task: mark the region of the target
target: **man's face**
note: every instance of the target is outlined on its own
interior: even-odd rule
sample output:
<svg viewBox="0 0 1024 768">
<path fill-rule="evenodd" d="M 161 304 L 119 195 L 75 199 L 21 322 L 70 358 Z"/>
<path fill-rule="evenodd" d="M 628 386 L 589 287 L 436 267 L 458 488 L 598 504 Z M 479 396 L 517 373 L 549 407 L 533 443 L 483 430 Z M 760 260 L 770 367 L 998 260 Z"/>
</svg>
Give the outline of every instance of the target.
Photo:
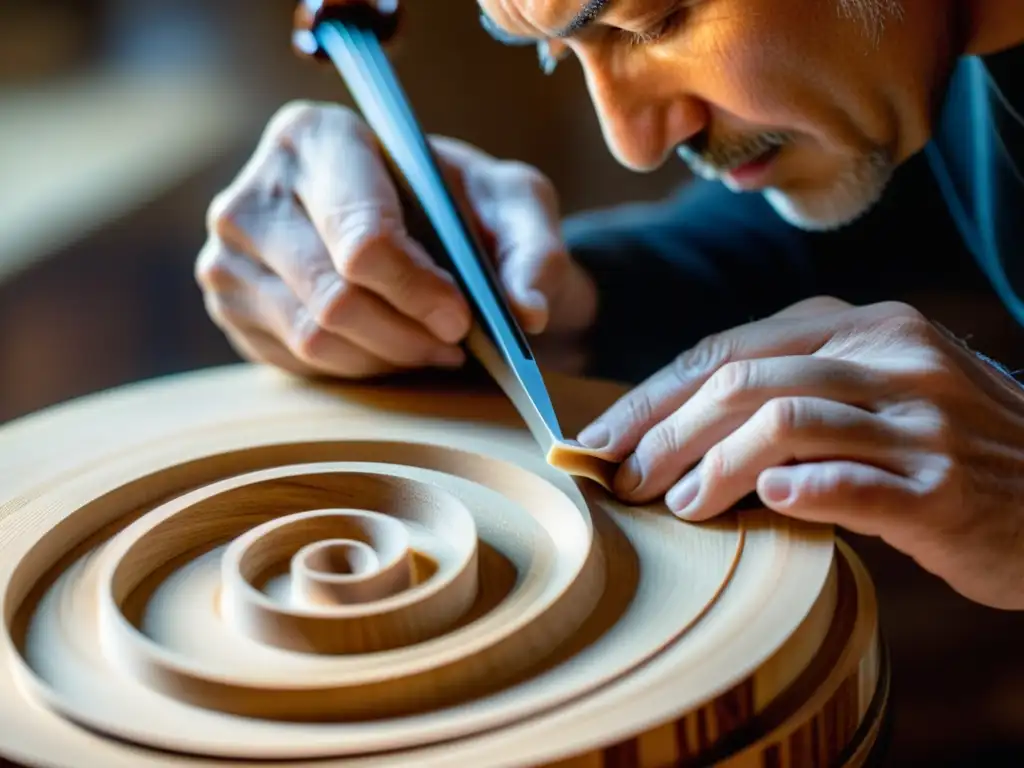
<svg viewBox="0 0 1024 768">
<path fill-rule="evenodd" d="M 700 176 L 720 179 L 733 190 L 760 190 L 785 219 L 806 229 L 827 229 L 846 224 L 870 208 L 880 197 L 895 166 L 921 147 L 927 138 L 948 37 L 945 3 L 934 0 L 548 0 L 479 0 L 487 24 L 497 36 L 542 41 L 554 57 L 572 52 L 582 66 L 609 148 L 621 163 L 636 170 L 652 170 L 676 153 Z"/>
</svg>

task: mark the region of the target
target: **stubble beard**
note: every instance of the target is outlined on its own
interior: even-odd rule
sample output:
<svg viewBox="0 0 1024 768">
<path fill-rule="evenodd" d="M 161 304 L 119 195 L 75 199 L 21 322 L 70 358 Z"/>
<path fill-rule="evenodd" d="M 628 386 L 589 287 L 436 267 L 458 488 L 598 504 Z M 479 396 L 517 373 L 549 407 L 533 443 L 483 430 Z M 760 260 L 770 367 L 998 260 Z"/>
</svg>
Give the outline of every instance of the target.
<svg viewBox="0 0 1024 768">
<path fill-rule="evenodd" d="M 761 194 L 780 217 L 795 227 L 809 231 L 827 231 L 841 228 L 860 218 L 880 202 L 894 174 L 894 164 L 888 152 L 882 147 L 874 147 L 861 154 L 851 157 L 836 180 L 828 187 L 789 192 L 780 188 L 766 188 Z M 700 149 L 684 145 L 677 148 L 677 153 L 697 176 L 707 179 L 719 179 L 728 185 L 725 173 L 740 160 L 753 158 L 759 151 L 783 149 L 796 138 L 787 132 L 766 132 L 748 139 Z M 884 32 L 886 23 L 903 15 L 903 0 L 837 0 L 840 14 L 859 21 L 865 34 L 876 46 Z"/>
<path fill-rule="evenodd" d="M 843 227 L 860 218 L 881 200 L 893 176 L 894 167 L 888 153 L 881 148 L 877 148 L 851 158 L 838 177 L 827 186 L 810 188 L 805 191 L 790 191 L 775 187 L 768 187 L 760 193 L 782 219 L 790 224 L 806 231 L 828 231 Z M 677 152 L 696 176 L 709 180 L 719 180 L 729 186 L 724 172 L 729 167 L 694 153 L 686 147 L 680 147 Z M 790 142 L 781 133 L 763 135 L 753 142 L 746 143 L 747 147 L 756 146 L 784 148 Z"/>
<path fill-rule="evenodd" d="M 815 188 L 805 192 L 768 188 L 763 191 L 763 197 L 783 220 L 794 226 L 807 231 L 829 231 L 845 227 L 863 216 L 880 202 L 891 180 L 893 173 L 893 164 L 884 150 L 876 149 L 853 159 L 843 170 L 838 178 L 827 189 Z"/>
<path fill-rule="evenodd" d="M 895 165 L 885 148 L 876 147 L 852 159 L 832 186 L 825 190 L 811 190 L 805 193 L 795 192 L 789 193 L 776 187 L 765 190 L 762 195 L 780 217 L 794 226 L 809 231 L 826 231 L 838 229 L 854 222 L 874 207 L 882 199 L 894 173 Z M 873 44 L 878 45 L 888 22 L 901 19 L 904 11 L 902 0 L 839 0 L 839 10 L 842 15 L 860 20 L 863 30 Z"/>
</svg>

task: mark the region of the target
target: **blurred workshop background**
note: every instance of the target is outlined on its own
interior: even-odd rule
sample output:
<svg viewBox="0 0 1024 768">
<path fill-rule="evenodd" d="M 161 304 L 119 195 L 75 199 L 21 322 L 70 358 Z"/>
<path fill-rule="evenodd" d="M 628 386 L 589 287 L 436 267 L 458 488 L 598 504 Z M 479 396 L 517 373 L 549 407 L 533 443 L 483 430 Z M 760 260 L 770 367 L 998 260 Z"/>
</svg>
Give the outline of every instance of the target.
<svg viewBox="0 0 1024 768">
<path fill-rule="evenodd" d="M 207 318 L 192 274 L 193 261 L 204 239 L 204 214 L 209 201 L 239 170 L 273 111 L 292 98 L 349 101 L 335 72 L 298 60 L 288 47 L 292 7 L 290 0 L 5 0 L 0 5 L 0 423 L 60 401 L 122 383 L 237 360 L 220 333 Z M 607 152 L 577 67 L 565 65 L 551 78 L 540 74 L 533 50 L 496 45 L 479 27 L 471 0 L 408 2 L 408 25 L 393 62 L 427 130 L 462 137 L 498 155 L 520 158 L 543 169 L 559 187 L 564 213 L 662 195 L 686 179 L 680 166 L 641 176 L 619 167 Z M 879 543 L 853 539 L 875 574 L 895 666 L 895 730 L 887 765 L 1024 765 L 1024 615 L 1000 613 L 972 605 Z M 1024 337 L 982 282 L 967 280 L 957 293 L 909 297 L 978 347 L 1013 367 L 1024 367 Z"/>
</svg>

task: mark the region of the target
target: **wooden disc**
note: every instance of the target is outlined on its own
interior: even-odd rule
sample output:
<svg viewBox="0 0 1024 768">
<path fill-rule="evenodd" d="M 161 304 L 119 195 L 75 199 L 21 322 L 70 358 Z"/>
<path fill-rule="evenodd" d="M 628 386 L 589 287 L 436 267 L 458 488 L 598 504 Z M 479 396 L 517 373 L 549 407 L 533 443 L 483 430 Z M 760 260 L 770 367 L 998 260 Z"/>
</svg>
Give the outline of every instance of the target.
<svg viewBox="0 0 1024 768">
<path fill-rule="evenodd" d="M 241 765 L 272 758 L 294 766 L 661 766 L 713 760 L 732 766 L 858 764 L 875 739 L 887 687 L 870 578 L 833 532 L 754 509 L 697 525 L 681 522 L 660 505 L 624 507 L 597 483 L 555 468 L 509 401 L 497 391 L 312 384 L 263 367 L 240 365 L 135 385 L 54 408 L 0 428 L 0 598 L 4 622 L 0 649 L 0 755 L 25 765 L 139 767 Z M 550 384 L 565 429 L 577 430 L 623 391 L 616 384 L 553 378 Z"/>
</svg>

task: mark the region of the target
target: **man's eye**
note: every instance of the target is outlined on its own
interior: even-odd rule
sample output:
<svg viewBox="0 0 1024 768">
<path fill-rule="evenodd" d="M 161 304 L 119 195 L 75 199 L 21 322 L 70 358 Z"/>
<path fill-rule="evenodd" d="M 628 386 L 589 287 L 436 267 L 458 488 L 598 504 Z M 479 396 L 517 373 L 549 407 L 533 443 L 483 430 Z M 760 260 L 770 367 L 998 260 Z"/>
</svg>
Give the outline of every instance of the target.
<svg viewBox="0 0 1024 768">
<path fill-rule="evenodd" d="M 639 45 L 647 45 L 659 42 L 676 30 L 681 24 L 685 15 L 683 9 L 677 9 L 661 19 L 651 27 L 640 32 L 629 32 L 632 43 Z"/>
<path fill-rule="evenodd" d="M 624 35 L 630 45 L 649 45 L 664 40 L 679 28 L 686 20 L 689 7 L 701 0 L 677 0 L 673 4 L 674 8 L 643 31 L 621 30 L 617 32 L 612 29 L 606 30 L 615 34 Z M 541 68 L 545 74 L 551 74 L 561 60 L 565 58 L 568 52 L 564 45 L 554 45 L 548 41 L 542 41 L 537 44 L 538 56 Z"/>
<path fill-rule="evenodd" d="M 632 45 L 649 45 L 660 41 L 667 37 L 679 27 L 685 19 L 685 8 L 676 8 L 647 29 L 640 31 L 634 31 L 626 32 Z"/>
</svg>

